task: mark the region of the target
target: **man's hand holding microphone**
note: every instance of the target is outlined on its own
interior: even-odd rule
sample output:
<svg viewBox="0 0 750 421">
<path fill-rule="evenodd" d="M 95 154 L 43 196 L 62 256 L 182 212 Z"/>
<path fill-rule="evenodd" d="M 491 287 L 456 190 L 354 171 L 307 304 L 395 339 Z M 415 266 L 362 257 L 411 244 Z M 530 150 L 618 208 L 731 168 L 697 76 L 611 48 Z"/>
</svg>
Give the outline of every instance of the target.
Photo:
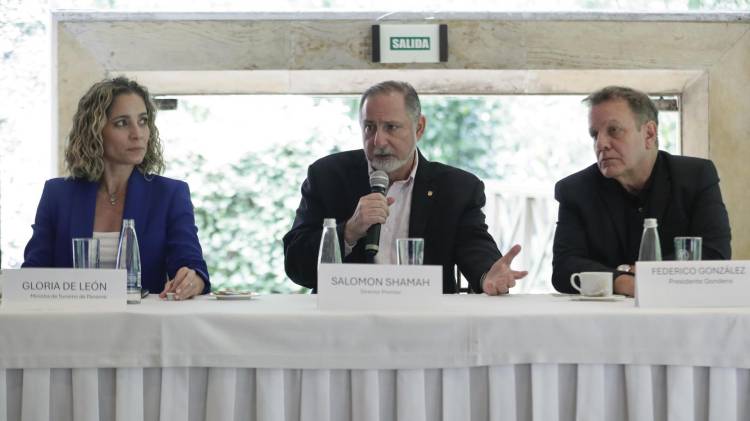
<svg viewBox="0 0 750 421">
<path fill-rule="evenodd" d="M 353 245 L 361 238 L 367 235 L 367 241 L 365 245 L 367 257 L 370 263 L 377 253 L 378 249 L 380 230 L 381 224 L 385 223 L 389 213 L 389 206 L 394 203 L 395 199 L 385 196 L 389 183 L 388 175 L 383 171 L 378 170 L 373 172 L 370 176 L 371 193 L 360 198 L 352 216 L 346 223 L 344 233 L 345 240 L 349 245 Z"/>
</svg>

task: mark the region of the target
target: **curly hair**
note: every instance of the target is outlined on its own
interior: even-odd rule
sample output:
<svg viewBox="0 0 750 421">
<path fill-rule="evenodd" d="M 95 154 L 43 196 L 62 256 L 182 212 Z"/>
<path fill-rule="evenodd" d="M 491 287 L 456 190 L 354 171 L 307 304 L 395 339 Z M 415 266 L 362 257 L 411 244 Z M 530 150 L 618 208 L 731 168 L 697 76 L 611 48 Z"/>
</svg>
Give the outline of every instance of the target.
<svg viewBox="0 0 750 421">
<path fill-rule="evenodd" d="M 82 178 L 91 181 L 98 181 L 102 176 L 104 168 L 104 150 L 102 132 L 107 123 L 111 108 L 117 96 L 124 94 L 137 94 L 142 98 L 146 107 L 148 117 L 149 137 L 146 151 L 143 161 L 135 167 L 144 175 L 159 174 L 164 171 L 164 164 L 161 143 L 158 130 L 155 124 L 156 108 L 146 88 L 136 82 L 123 77 L 117 77 L 112 79 L 105 79 L 93 85 L 79 101 L 77 110 L 74 117 L 65 152 L 66 167 L 70 175 L 75 178 Z"/>
</svg>

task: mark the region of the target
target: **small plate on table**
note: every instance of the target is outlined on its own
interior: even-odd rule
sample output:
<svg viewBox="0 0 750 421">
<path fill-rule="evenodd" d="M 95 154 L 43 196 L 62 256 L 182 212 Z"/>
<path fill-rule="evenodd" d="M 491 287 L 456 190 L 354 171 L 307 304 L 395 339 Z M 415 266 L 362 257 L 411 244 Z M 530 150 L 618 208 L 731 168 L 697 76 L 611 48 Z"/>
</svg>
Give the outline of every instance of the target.
<svg viewBox="0 0 750 421">
<path fill-rule="evenodd" d="M 217 300 L 250 300 L 253 296 L 258 295 L 254 292 L 242 291 L 220 290 L 219 291 L 213 292 L 213 296 L 215 296 Z"/>
<path fill-rule="evenodd" d="M 570 298 L 573 301 L 590 301 L 594 302 L 598 301 L 601 302 L 616 302 L 624 300 L 626 296 L 620 295 L 612 295 L 608 296 L 578 296 Z"/>
</svg>

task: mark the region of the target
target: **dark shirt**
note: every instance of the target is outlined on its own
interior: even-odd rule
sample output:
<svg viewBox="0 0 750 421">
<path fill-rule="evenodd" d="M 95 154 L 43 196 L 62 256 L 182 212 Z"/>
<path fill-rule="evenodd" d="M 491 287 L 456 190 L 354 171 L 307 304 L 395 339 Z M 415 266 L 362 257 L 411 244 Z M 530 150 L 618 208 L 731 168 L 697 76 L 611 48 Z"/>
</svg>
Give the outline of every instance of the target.
<svg viewBox="0 0 750 421">
<path fill-rule="evenodd" d="M 658 156 L 652 172 L 644 186 L 644 188 L 635 194 L 628 192 L 620 183 L 611 178 L 612 183 L 623 197 L 623 200 L 626 205 L 624 208 L 626 225 L 625 236 L 627 260 L 621 263 L 627 263 L 631 264 L 637 261 L 643 229 L 643 221 L 647 218 L 658 218 L 654 211 L 653 206 L 648 205 L 654 201 L 651 199 L 653 182 L 659 172 L 663 172 L 663 159 Z"/>
</svg>

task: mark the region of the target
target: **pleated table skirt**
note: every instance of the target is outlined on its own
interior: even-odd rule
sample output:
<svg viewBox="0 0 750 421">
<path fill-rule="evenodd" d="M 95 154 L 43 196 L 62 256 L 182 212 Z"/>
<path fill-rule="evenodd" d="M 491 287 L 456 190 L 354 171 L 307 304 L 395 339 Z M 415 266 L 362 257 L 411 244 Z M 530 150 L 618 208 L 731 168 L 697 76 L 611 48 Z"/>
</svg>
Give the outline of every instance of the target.
<svg viewBox="0 0 750 421">
<path fill-rule="evenodd" d="M 79 421 L 119 420 L 222 421 L 258 420 L 267 421 L 359 420 L 368 421 L 397 420 L 542 420 L 546 421 L 591 420 L 750 420 L 750 370 L 726 368 L 573 364 L 522 364 L 485 367 L 437 369 L 369 370 L 207 368 L 15 369 L 0 370 L 0 421 L 74 420 Z"/>
</svg>

